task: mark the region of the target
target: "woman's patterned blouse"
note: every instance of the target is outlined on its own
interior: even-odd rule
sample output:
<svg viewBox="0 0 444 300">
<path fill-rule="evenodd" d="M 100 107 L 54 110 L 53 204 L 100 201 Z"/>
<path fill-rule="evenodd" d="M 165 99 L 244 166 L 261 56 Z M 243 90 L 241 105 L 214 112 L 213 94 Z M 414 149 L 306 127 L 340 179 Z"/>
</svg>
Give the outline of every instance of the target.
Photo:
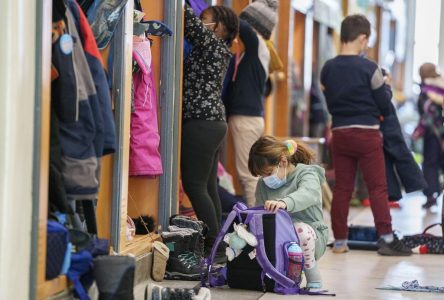
<svg viewBox="0 0 444 300">
<path fill-rule="evenodd" d="M 207 29 L 189 6 L 185 4 L 185 37 L 193 46 L 192 51 L 184 63 L 183 98 L 183 119 L 194 119 L 216 121 L 225 121 L 225 109 L 221 97 L 222 88 L 224 79 L 231 55 L 228 47 L 225 42 L 214 35 L 211 31 Z"/>
</svg>

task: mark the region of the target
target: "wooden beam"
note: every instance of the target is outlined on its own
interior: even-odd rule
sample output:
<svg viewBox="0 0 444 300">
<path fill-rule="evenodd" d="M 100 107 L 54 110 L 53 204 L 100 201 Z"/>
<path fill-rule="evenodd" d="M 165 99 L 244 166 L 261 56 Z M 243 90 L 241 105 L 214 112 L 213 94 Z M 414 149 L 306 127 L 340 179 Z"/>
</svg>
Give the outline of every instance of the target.
<svg viewBox="0 0 444 300">
<path fill-rule="evenodd" d="M 42 34 L 42 69 L 40 70 L 42 79 L 41 98 L 41 118 L 40 141 L 40 155 L 39 162 L 40 166 L 38 199 L 39 199 L 38 235 L 37 291 L 45 283 L 46 263 L 47 227 L 48 207 L 49 166 L 50 162 L 50 130 L 51 82 L 50 74 L 51 58 L 51 34 L 52 4 L 52 0 L 43 1 L 42 32 L 47 34 Z"/>
<path fill-rule="evenodd" d="M 228 173 L 232 174 L 233 180 L 233 184 L 235 191 L 236 195 L 242 195 L 243 193 L 242 188 L 240 184 L 235 166 L 234 158 L 235 156 L 233 142 L 230 132 L 228 130 L 226 140 L 226 149 L 225 147 L 226 154 L 226 159 L 220 159 L 225 162 L 225 167 Z M 238 16 L 244 8 L 249 4 L 249 0 L 233 0 L 232 3 L 232 8 Z M 239 40 L 237 45 L 238 49 L 242 52 L 244 48 L 242 41 Z M 235 51 L 234 45 L 232 51 Z"/>
<path fill-rule="evenodd" d="M 248 5 L 249 5 L 249 0 L 236 0 L 232 1 L 232 9 L 239 15 L 242 10 Z"/>
<path fill-rule="evenodd" d="M 290 105 L 289 101 L 290 95 L 289 90 L 290 86 L 289 65 L 289 53 L 291 53 L 291 43 L 289 42 L 291 30 L 290 28 L 292 8 L 291 10 L 291 0 L 282 0 L 279 4 L 279 18 L 276 30 L 277 36 L 277 48 L 278 54 L 282 61 L 284 66 L 283 72 L 285 77 L 281 80 L 277 81 L 275 97 L 275 116 L 279 116 L 275 119 L 274 134 L 280 136 L 289 136 L 289 117 Z"/>
</svg>

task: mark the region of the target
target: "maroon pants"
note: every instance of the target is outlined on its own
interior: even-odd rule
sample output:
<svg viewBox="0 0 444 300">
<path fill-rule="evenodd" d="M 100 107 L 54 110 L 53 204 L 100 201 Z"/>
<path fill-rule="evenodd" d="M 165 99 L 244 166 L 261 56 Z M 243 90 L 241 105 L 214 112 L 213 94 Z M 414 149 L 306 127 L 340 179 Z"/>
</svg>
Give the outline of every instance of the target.
<svg viewBox="0 0 444 300">
<path fill-rule="evenodd" d="M 362 171 L 363 177 L 368 189 L 370 202 L 376 228 L 380 235 L 387 234 L 392 232 L 391 219 L 388 203 L 387 187 L 382 138 L 379 130 L 372 129 L 350 128 L 333 130 L 332 146 L 333 162 L 335 173 L 335 185 L 333 196 L 331 212 L 332 226 L 335 239 L 347 239 L 348 233 L 347 218 L 348 220 L 349 205 L 355 185 L 355 178 L 358 163 Z"/>
</svg>

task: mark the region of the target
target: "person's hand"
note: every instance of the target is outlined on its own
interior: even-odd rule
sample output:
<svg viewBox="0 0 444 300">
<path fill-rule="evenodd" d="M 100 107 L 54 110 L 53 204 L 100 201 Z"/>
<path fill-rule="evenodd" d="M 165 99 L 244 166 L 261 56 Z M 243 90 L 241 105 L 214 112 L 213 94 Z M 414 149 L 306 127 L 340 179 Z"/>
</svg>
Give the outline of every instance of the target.
<svg viewBox="0 0 444 300">
<path fill-rule="evenodd" d="M 274 213 L 275 213 L 280 209 L 286 209 L 287 207 L 285 202 L 278 200 L 266 200 L 264 206 L 265 209 Z"/>
</svg>

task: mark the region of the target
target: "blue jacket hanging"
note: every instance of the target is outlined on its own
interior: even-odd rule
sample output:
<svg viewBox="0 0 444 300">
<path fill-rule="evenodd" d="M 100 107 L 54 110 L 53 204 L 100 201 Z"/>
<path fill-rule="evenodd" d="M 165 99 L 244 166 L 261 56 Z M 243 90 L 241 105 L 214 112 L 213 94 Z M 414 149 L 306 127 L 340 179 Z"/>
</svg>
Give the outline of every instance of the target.
<svg viewBox="0 0 444 300">
<path fill-rule="evenodd" d="M 100 157 L 105 154 L 114 152 L 116 145 L 115 128 L 109 91 L 99 52 L 87 20 L 77 3 L 73 0 L 69 0 L 66 7 L 62 5 L 57 5 L 58 13 L 62 18 L 53 23 L 52 90 L 52 101 L 59 120 L 59 136 L 62 155 L 62 163 L 61 172 L 67 196 L 71 199 L 96 199 L 98 190 L 100 170 Z"/>
</svg>

